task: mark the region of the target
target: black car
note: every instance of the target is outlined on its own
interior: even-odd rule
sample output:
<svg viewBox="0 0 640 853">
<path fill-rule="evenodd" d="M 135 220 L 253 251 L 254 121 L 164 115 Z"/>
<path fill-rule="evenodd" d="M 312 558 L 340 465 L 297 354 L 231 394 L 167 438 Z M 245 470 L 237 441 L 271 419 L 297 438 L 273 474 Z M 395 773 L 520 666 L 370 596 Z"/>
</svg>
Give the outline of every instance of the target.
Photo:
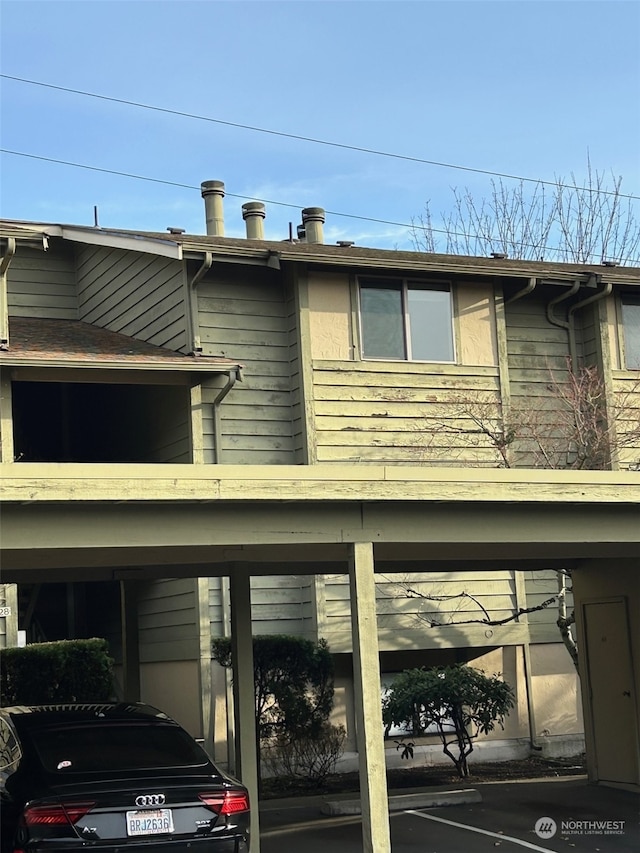
<svg viewBox="0 0 640 853">
<path fill-rule="evenodd" d="M 196 742 L 178 724 L 157 709 L 143 704 L 109 703 L 0 708 L 0 785 L 2 828 L 2 853 L 74 853 L 81 850 L 99 853 L 180 853 L 246 853 L 249 848 L 249 798 L 247 789 L 220 771 Z"/>
</svg>

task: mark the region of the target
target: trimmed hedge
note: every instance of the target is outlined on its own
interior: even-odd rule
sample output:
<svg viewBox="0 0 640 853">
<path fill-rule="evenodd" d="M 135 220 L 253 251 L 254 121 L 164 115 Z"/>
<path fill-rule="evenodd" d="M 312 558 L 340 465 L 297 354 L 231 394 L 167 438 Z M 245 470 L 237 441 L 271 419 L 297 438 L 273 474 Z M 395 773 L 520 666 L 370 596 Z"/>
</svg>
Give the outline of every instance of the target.
<svg viewBox="0 0 640 853">
<path fill-rule="evenodd" d="M 0 701 L 2 706 L 82 702 L 101 702 L 113 699 L 113 661 L 108 652 L 107 640 L 95 639 L 68 640 L 28 645 L 22 648 L 9 648 L 0 650 Z"/>
</svg>

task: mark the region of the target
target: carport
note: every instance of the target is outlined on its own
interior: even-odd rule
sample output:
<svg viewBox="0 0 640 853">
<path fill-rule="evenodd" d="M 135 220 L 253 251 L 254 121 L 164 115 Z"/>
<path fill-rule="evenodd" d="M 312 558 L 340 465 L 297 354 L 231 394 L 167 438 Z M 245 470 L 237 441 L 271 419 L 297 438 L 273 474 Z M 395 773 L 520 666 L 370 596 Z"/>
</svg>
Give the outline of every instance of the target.
<svg viewBox="0 0 640 853">
<path fill-rule="evenodd" d="M 616 782 L 598 774 L 601 715 L 591 712 L 592 682 L 603 683 L 602 669 L 621 672 L 620 697 L 609 697 L 629 777 L 623 784 L 640 786 L 640 761 L 636 688 L 640 658 L 640 482 L 633 472 L 484 470 L 367 466 L 258 466 L 2 464 L 4 487 L 2 523 L 3 582 L 119 580 L 125 592 L 123 614 L 126 690 L 133 699 L 137 690 L 135 627 L 125 600 L 129 583 L 146 578 L 229 576 L 231 585 L 237 726 L 236 768 L 257 801 L 250 593 L 249 578 L 255 574 L 349 573 L 351 588 L 354 674 L 365 852 L 390 851 L 375 603 L 375 571 L 479 570 L 500 564 L 514 568 L 573 568 L 581 642 L 582 686 L 592 778 Z M 624 615 L 625 620 L 606 656 L 594 640 Z M 253 809 L 253 851 L 258 850 L 258 809 Z"/>
</svg>

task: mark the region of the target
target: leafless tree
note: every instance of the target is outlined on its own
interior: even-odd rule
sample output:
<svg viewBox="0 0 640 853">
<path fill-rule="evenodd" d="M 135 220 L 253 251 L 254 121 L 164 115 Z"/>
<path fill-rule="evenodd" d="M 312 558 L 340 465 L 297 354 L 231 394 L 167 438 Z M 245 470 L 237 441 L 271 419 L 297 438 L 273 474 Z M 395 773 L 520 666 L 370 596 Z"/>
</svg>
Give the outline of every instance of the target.
<svg viewBox="0 0 640 853">
<path fill-rule="evenodd" d="M 422 214 L 413 219 L 411 235 L 415 248 L 421 251 L 485 256 L 498 252 L 513 258 L 585 263 L 599 263 L 604 259 L 632 265 L 640 263 L 640 225 L 634 213 L 633 202 L 638 200 L 622 192 L 622 178 L 613 174 L 609 176 L 594 169 L 588 156 L 586 178 L 580 183 L 573 172 L 568 180 L 558 177 L 552 183 L 543 182 L 507 184 L 503 179 L 492 181 L 490 196 L 477 200 L 468 189 L 453 188 L 453 209 L 436 218 L 428 201 Z"/>
<path fill-rule="evenodd" d="M 628 451 L 640 448 L 640 381 L 630 383 L 626 391 L 618 391 L 613 399 L 608 399 L 606 385 L 596 367 L 587 365 L 573 369 L 569 358 L 561 374 L 549 367 L 546 404 L 537 400 L 535 407 L 528 398 L 515 399 L 507 411 L 494 393 L 467 390 L 438 412 L 435 407 L 420 421 L 415 438 L 433 458 L 464 457 L 466 464 L 472 461 L 474 451 L 484 450 L 484 464 L 502 468 L 523 467 L 562 470 L 607 470 Z"/>
<path fill-rule="evenodd" d="M 627 448 L 640 448 L 640 380 L 623 393 L 617 394 L 614 400 L 608 400 L 604 380 L 594 366 L 584 366 L 574 369 L 568 360 L 566 369 L 559 374 L 549 369 L 547 406 L 532 405 L 525 397 L 505 411 L 496 397 L 483 392 L 466 391 L 444 412 L 425 417 L 418 430 L 426 453 L 451 457 L 450 447 L 455 445 L 466 458 L 477 449 L 492 448 L 495 467 L 527 467 L 567 470 L 606 470 Z M 564 569 L 557 572 L 558 586 L 556 595 L 533 607 L 520 608 L 503 618 L 493 618 L 478 598 L 465 591 L 452 595 L 427 594 L 410 583 L 397 582 L 398 595 L 434 603 L 433 610 L 425 608 L 420 618 L 431 627 L 440 627 L 444 624 L 481 624 L 496 626 L 507 624 L 526 614 L 557 605 L 557 626 L 577 670 L 577 646 L 574 632 L 575 614 L 570 604 L 571 589 L 571 571 Z M 450 615 L 456 598 L 466 611 L 463 618 Z M 435 602 L 447 602 L 448 621 L 444 623 Z M 469 615 L 469 606 L 477 611 L 477 615 Z"/>
</svg>

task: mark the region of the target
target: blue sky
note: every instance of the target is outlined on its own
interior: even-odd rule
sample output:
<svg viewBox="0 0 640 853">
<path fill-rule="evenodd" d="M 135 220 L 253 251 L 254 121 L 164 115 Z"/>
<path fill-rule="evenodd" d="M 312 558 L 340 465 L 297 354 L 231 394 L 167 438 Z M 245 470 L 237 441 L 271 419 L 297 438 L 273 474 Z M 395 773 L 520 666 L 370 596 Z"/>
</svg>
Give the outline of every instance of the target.
<svg viewBox="0 0 640 853">
<path fill-rule="evenodd" d="M 623 191 L 640 196 L 640 3 L 587 0 L 388 2 L 321 0 L 246 1 L 92 0 L 40 2 L 1 0 L 2 74 L 241 124 L 461 166 L 549 180 L 585 176 L 588 153 L 595 169 L 623 176 Z M 220 179 L 226 183 L 225 216 L 228 236 L 244 235 L 240 204 L 256 197 L 294 206 L 267 204 L 266 236 L 273 239 L 286 239 L 289 221 L 296 227 L 303 206 L 327 208 L 326 240 L 354 239 L 359 245 L 411 248 L 406 227 L 340 217 L 337 212 L 407 224 L 421 213 L 428 199 L 435 216 L 453 207 L 452 187 L 468 188 L 477 199 L 489 194 L 491 176 L 322 145 L 90 98 L 2 78 L 2 148 L 182 184 L 193 190 L 111 175 L 8 154 L 1 156 L 0 214 L 6 218 L 92 225 L 95 204 L 103 227 L 163 230 L 173 225 L 197 234 L 204 231 L 203 203 L 197 188 L 204 179 Z"/>
</svg>

